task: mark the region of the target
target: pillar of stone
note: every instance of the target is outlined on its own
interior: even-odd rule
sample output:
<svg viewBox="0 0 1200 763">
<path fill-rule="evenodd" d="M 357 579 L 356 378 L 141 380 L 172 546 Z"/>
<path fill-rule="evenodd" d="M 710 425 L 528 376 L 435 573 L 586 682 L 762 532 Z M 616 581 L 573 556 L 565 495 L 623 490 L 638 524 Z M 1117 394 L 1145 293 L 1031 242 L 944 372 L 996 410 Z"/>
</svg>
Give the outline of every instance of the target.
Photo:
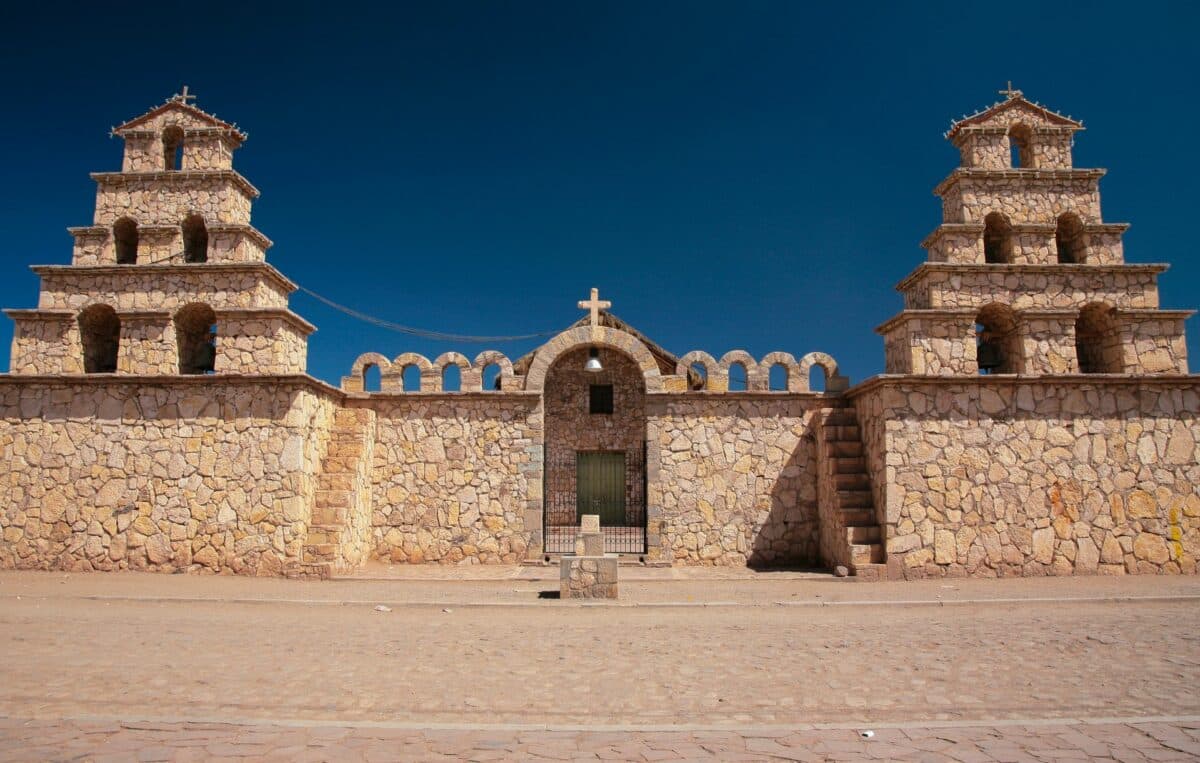
<svg viewBox="0 0 1200 763">
<path fill-rule="evenodd" d="M 560 598 L 601 598 L 616 599 L 618 595 L 618 555 L 604 553 L 604 542 L 598 515 L 583 515 L 574 554 L 564 555 L 560 563 Z"/>
</svg>

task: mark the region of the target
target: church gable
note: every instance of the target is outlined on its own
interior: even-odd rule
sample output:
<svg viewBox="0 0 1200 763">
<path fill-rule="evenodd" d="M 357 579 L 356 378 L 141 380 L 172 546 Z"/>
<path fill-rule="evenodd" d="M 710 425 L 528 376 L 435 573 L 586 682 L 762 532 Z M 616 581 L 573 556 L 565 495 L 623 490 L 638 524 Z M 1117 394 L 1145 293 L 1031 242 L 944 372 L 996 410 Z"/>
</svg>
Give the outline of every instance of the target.
<svg viewBox="0 0 1200 763">
<path fill-rule="evenodd" d="M 186 99 L 196 97 L 187 94 L 186 86 L 183 93 L 171 97 L 164 103 L 151 109 L 145 113 L 113 128 L 112 133 L 122 137 L 135 132 L 157 132 L 173 125 L 186 130 L 215 129 L 227 132 L 240 143 L 248 136 L 235 125 L 224 121 L 186 102 Z"/>
<path fill-rule="evenodd" d="M 992 105 L 974 114 L 955 121 L 945 137 L 953 141 L 963 130 L 985 128 L 999 128 L 1006 129 L 1014 124 L 1022 124 L 1032 129 L 1045 128 L 1063 128 L 1073 131 L 1084 129 L 1082 123 L 1026 99 L 1019 90 L 1012 90 L 1011 88 L 999 92 L 1008 96 L 1006 100 Z"/>
</svg>

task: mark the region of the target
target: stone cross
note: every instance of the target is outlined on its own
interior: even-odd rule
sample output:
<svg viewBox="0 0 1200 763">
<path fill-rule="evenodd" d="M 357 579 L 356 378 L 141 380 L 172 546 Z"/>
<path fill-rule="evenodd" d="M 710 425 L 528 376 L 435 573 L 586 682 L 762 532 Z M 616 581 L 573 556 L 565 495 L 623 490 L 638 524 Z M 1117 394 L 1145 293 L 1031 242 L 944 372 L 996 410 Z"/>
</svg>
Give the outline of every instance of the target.
<svg viewBox="0 0 1200 763">
<path fill-rule="evenodd" d="M 193 94 L 189 94 L 188 85 L 183 85 L 181 93 L 175 95 L 172 99 L 188 105 L 188 100 L 198 98 Z"/>
<path fill-rule="evenodd" d="M 1021 96 L 1023 91 L 1013 89 L 1011 79 L 1007 83 L 1007 88 L 999 91 L 999 94 L 1004 95 L 1010 99 Z"/>
<path fill-rule="evenodd" d="M 592 326 L 599 326 L 599 310 L 610 308 L 612 303 L 609 301 L 603 301 L 598 299 L 598 288 L 592 287 L 590 300 L 578 301 L 578 308 L 590 311 L 590 322 Z"/>
</svg>

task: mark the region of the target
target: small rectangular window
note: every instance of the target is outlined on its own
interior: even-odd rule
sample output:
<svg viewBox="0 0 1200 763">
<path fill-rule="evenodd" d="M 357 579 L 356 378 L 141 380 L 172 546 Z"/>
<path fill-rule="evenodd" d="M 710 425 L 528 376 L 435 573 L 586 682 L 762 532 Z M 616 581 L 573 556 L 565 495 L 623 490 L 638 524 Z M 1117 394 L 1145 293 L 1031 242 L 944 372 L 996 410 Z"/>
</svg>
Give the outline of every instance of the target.
<svg viewBox="0 0 1200 763">
<path fill-rule="evenodd" d="M 613 414 L 613 385 L 608 384 L 606 385 L 590 385 L 590 404 L 589 409 L 591 414 Z"/>
</svg>

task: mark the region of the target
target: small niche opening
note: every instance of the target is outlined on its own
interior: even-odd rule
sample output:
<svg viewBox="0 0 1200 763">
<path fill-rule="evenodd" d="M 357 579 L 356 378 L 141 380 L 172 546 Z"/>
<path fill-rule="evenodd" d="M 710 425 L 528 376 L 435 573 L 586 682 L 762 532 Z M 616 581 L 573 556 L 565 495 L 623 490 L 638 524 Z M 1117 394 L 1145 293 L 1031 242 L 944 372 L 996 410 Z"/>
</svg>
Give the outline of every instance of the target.
<svg viewBox="0 0 1200 763">
<path fill-rule="evenodd" d="M 401 372 L 402 388 L 404 392 L 416 392 L 421 391 L 422 386 L 421 381 L 421 372 L 418 366 L 410 364 L 404 367 Z"/>
<path fill-rule="evenodd" d="M 171 125 L 164 129 L 162 134 L 163 160 L 163 166 L 165 171 L 178 171 L 182 169 L 184 134 L 183 129 L 176 125 Z"/>
<path fill-rule="evenodd" d="M 442 372 L 442 390 L 446 392 L 457 392 L 461 391 L 461 370 L 457 364 L 449 363 L 444 368 Z"/>
<path fill-rule="evenodd" d="M 115 221 L 113 225 L 113 237 L 117 264 L 136 264 L 138 255 L 139 241 L 138 227 L 136 221 L 128 217 L 124 217 Z"/>
<path fill-rule="evenodd" d="M 728 390 L 732 392 L 743 392 L 748 390 L 748 375 L 747 370 L 744 364 L 740 362 L 730 363 L 729 370 Z"/>
<path fill-rule="evenodd" d="M 190 214 L 184 220 L 181 226 L 184 246 L 184 262 L 189 263 L 200 263 L 207 262 L 209 238 L 207 228 L 203 216 L 196 214 Z"/>
<path fill-rule="evenodd" d="M 787 367 L 782 364 L 778 363 L 771 366 L 769 370 L 769 389 L 772 391 L 786 391 L 788 388 L 789 375 Z"/>
<path fill-rule="evenodd" d="M 367 365 L 363 368 L 362 374 L 363 392 L 377 392 L 381 391 L 382 382 L 381 380 L 382 374 L 381 370 L 377 364 L 372 363 Z"/>
</svg>

